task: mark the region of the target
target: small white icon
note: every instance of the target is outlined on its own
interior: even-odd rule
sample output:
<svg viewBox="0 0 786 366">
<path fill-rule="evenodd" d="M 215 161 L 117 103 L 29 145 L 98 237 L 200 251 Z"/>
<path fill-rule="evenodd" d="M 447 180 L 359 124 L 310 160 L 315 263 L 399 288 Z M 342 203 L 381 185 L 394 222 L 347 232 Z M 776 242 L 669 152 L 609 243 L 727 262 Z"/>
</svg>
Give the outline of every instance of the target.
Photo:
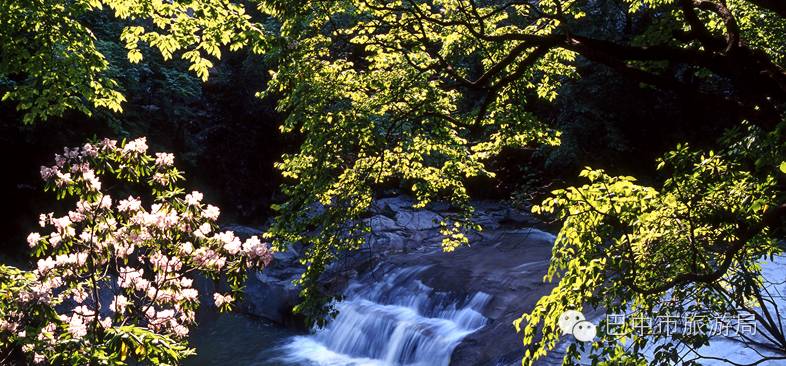
<svg viewBox="0 0 786 366">
<path fill-rule="evenodd" d="M 572 334 L 577 341 L 584 342 L 588 342 L 593 340 L 597 334 L 596 326 L 591 322 L 586 320 L 585 316 L 581 312 L 574 310 L 567 310 L 558 318 L 558 325 L 563 333 L 564 334 Z"/>
<path fill-rule="evenodd" d="M 586 320 L 579 322 L 575 324 L 573 330 L 573 334 L 576 339 L 581 342 L 587 342 L 592 341 L 595 337 L 597 333 L 596 326 L 592 323 Z"/>
<path fill-rule="evenodd" d="M 573 310 L 568 310 L 563 313 L 559 318 L 558 324 L 564 335 L 565 334 L 572 334 L 573 329 L 576 324 L 577 323 L 585 320 L 585 316 L 581 312 Z"/>
</svg>

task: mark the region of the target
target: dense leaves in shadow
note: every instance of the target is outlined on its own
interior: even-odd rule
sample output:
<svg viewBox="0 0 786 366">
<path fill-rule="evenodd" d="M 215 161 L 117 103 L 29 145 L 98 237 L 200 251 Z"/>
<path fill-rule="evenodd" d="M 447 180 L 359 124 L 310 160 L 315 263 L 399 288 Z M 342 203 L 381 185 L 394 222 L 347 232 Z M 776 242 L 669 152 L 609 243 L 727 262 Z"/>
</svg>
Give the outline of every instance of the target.
<svg viewBox="0 0 786 366">
<path fill-rule="evenodd" d="M 35 229 L 37 212 L 49 212 L 56 208 L 44 206 L 53 201 L 50 193 L 42 192 L 39 171 L 40 165 L 51 164 L 51 157 L 65 146 L 77 146 L 90 138 L 147 136 L 153 151 L 172 151 L 178 156 L 177 166 L 186 172 L 191 188 L 202 190 L 210 200 L 226 208 L 223 220 L 258 225 L 266 220 L 280 177 L 272 166 L 287 144 L 277 128 L 279 118 L 273 108 L 273 101 L 256 98 L 256 93 L 263 89 L 268 77 L 266 60 L 249 52 L 228 53 L 212 72 L 210 80 L 204 83 L 187 70 L 189 66 L 183 62 L 163 61 L 155 51 L 145 50 L 144 62 L 131 65 L 126 58 L 126 51 L 117 39 L 122 23 L 104 14 L 97 14 L 91 20 L 99 38 L 99 46 L 110 61 L 112 76 L 118 79 L 127 98 L 122 115 L 98 110 L 90 117 L 77 112 L 68 112 L 62 117 L 30 125 L 22 125 L 22 116 L 11 103 L 0 103 L 0 161 L 7 175 L 0 181 L 0 199 L 4 203 L 3 218 L 0 228 L 6 234 L 0 244 L 1 252 L 15 256 L 22 256 L 26 247 L 24 239 L 28 232 Z"/>
</svg>

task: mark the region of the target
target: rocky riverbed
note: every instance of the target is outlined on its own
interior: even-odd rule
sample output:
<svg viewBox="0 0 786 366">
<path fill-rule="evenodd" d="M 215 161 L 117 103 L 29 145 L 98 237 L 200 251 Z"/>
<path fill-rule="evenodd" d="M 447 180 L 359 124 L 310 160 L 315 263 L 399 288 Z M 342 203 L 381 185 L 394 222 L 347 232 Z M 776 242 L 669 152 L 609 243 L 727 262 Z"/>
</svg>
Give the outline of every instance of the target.
<svg viewBox="0 0 786 366">
<path fill-rule="evenodd" d="M 372 215 L 367 219 L 372 229 L 365 247 L 335 264 L 326 277 L 326 287 L 341 292 L 351 281 L 382 281 L 393 270 L 399 268 L 422 268 L 410 280 L 419 282 L 435 293 L 447 294 L 459 302 L 481 292 L 488 295 L 489 299 L 479 311 L 486 320 L 485 326 L 461 338 L 452 353 L 449 365 L 486 365 L 518 363 L 523 352 L 521 342 L 512 325 L 513 320 L 532 307 L 538 299 L 549 291 L 550 286 L 542 282 L 550 257 L 553 235 L 537 227 L 543 226 L 529 214 L 497 202 L 476 202 L 475 220 L 483 226 L 482 232 L 471 235 L 469 246 L 460 248 L 450 253 L 443 252 L 440 247 L 439 221 L 442 216 L 451 214 L 447 207 L 437 205 L 421 210 L 412 210 L 412 200 L 406 197 L 391 197 L 375 202 Z M 244 310 L 250 314 L 296 329 L 302 321 L 291 312 L 291 307 L 298 302 L 297 289 L 291 282 L 303 271 L 297 263 L 299 247 L 293 247 L 288 252 L 276 254 L 276 264 L 262 272 L 258 273 L 249 280 Z M 239 233 L 254 234 L 248 229 L 235 228 Z"/>
</svg>

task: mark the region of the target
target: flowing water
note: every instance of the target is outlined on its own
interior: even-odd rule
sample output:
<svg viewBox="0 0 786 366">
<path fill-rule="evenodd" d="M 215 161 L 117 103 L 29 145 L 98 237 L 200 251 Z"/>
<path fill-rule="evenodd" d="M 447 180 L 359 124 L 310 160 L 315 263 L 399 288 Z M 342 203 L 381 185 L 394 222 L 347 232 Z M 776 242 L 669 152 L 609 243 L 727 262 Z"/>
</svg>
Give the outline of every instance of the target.
<svg viewBox="0 0 786 366">
<path fill-rule="evenodd" d="M 197 351 L 197 355 L 184 360 L 184 366 L 293 366 L 293 364 L 278 360 L 281 355 L 281 347 L 298 333 L 261 320 L 234 313 L 214 314 L 208 318 L 201 320 L 199 325 L 193 330 L 190 338 L 192 345 Z"/>
<path fill-rule="evenodd" d="M 195 343 L 201 355 L 190 360 L 189 365 L 208 365 L 271 366 L 275 365 L 374 366 L 390 365 L 435 366 L 448 365 L 452 352 L 464 337 L 484 326 L 487 322 L 480 312 L 490 299 L 489 295 L 482 293 L 460 296 L 434 291 L 415 278 L 426 267 L 393 269 L 386 273 L 380 271 L 352 283 L 346 291 L 344 300 L 335 304 L 340 314 L 323 328 L 307 335 L 298 335 L 236 315 L 229 317 L 222 315 L 213 322 L 197 329 L 195 337 L 203 341 Z"/>
<path fill-rule="evenodd" d="M 296 364 L 342 365 L 414 365 L 433 366 L 448 365 L 451 354 L 462 338 L 484 326 L 487 320 L 479 313 L 491 297 L 481 292 L 467 298 L 457 298 L 446 293 L 435 292 L 414 278 L 425 267 L 396 270 L 379 279 L 371 278 L 355 282 L 346 290 L 346 299 L 336 305 L 339 315 L 324 328 L 312 335 L 295 337 L 284 348 L 286 355 L 283 359 Z"/>
</svg>

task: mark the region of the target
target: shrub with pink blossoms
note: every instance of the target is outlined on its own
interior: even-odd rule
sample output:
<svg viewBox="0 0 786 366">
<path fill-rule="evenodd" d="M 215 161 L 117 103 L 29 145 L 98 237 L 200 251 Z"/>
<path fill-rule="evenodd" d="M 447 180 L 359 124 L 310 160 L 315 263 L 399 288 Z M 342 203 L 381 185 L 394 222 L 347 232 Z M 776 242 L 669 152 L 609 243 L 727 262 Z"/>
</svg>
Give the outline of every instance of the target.
<svg viewBox="0 0 786 366">
<path fill-rule="evenodd" d="M 228 293 L 206 294 L 220 310 L 228 310 L 240 295 L 248 268 L 261 269 L 270 263 L 272 255 L 268 245 L 255 237 L 242 241 L 231 232 L 219 232 L 216 224 L 220 211 L 217 207 L 202 202 L 204 196 L 198 192 L 186 193 L 179 185 L 184 176 L 174 166 L 174 156 L 165 153 L 149 154 L 146 140 L 142 138 L 124 143 L 105 140 L 70 149 L 56 155 L 54 165 L 40 168 L 47 189 L 56 192 L 59 199 L 74 199 L 73 206 L 68 212 L 43 214 L 38 218 L 42 230 L 29 234 L 27 241 L 37 259 L 35 269 L 27 272 L 4 266 L 0 267 L 0 359 L 21 349 L 28 362 L 42 364 L 126 364 L 131 363 L 176 364 L 194 351 L 187 346 L 186 338 L 194 322 L 200 294 L 192 285 L 195 273 L 215 279 L 225 278 L 230 287 Z M 111 178 L 112 184 L 105 183 L 101 178 Z"/>
</svg>

